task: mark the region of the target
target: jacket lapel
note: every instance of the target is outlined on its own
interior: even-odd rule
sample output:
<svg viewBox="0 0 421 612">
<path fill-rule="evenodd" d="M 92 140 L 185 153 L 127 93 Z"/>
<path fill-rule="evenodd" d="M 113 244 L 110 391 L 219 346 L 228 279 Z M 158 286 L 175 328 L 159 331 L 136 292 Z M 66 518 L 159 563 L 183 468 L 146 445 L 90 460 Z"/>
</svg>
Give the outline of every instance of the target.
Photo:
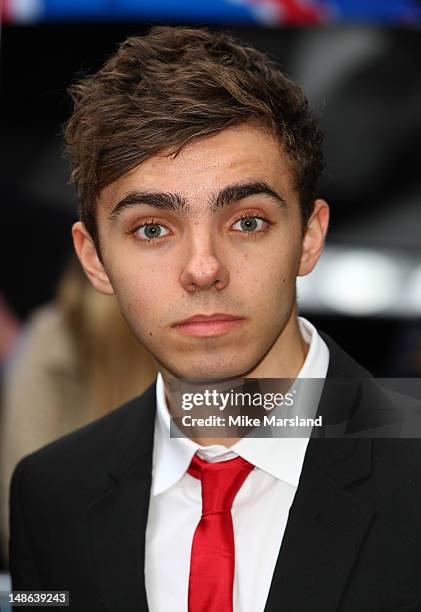
<svg viewBox="0 0 421 612">
<path fill-rule="evenodd" d="M 155 385 L 152 385 L 141 398 L 133 401 L 123 424 L 114 452 L 110 458 L 108 469 L 108 480 L 101 494 L 93 500 L 88 509 L 92 539 L 93 555 L 101 596 L 106 610 L 110 612 L 117 610 L 126 611 L 148 612 L 144 574 L 145 538 L 151 483 L 153 432 L 156 407 L 155 396 Z"/>
<path fill-rule="evenodd" d="M 351 455 L 342 459 L 343 465 L 335 464 L 334 469 L 336 478 L 315 463 L 314 457 L 327 451 L 319 445 L 332 446 L 332 454 L 338 454 L 337 440 L 312 440 L 309 454 L 290 513 L 280 552 L 275 569 L 265 612 L 272 612 L 277 609 L 294 610 L 311 610 L 315 612 L 328 612 L 336 610 L 360 548 L 375 512 L 374 508 L 362 502 L 343 489 L 337 478 L 342 472 L 348 482 L 354 480 L 367 475 L 366 470 L 368 461 L 370 440 L 352 440 L 355 447 Z"/>
<path fill-rule="evenodd" d="M 315 612 L 333 612 L 337 609 L 359 551 L 375 514 L 375 508 L 348 492 L 345 487 L 361 479 L 369 477 L 371 472 L 371 440 L 340 437 L 326 439 L 314 437 L 310 439 L 299 484 L 290 513 L 281 548 L 276 565 L 266 606 L 265 612 L 277 610 L 311 610 Z M 323 423 L 335 427 L 345 422 L 338 431 L 346 431 L 346 422 L 360 406 L 361 398 L 359 380 L 371 376 L 325 335 L 330 351 L 330 364 L 325 387 L 317 413 L 323 415 Z"/>
</svg>

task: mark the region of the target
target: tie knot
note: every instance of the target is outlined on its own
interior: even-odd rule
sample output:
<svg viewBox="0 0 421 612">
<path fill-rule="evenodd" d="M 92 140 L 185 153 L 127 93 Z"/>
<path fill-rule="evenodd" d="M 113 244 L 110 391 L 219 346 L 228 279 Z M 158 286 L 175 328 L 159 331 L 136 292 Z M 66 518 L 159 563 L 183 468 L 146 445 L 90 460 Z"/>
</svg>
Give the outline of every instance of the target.
<svg viewBox="0 0 421 612">
<path fill-rule="evenodd" d="M 254 469 L 253 465 L 241 457 L 225 461 L 210 463 L 194 455 L 187 471 L 191 475 L 201 481 L 202 491 L 202 515 L 230 511 L 235 497 L 244 481 L 250 472 Z"/>
</svg>

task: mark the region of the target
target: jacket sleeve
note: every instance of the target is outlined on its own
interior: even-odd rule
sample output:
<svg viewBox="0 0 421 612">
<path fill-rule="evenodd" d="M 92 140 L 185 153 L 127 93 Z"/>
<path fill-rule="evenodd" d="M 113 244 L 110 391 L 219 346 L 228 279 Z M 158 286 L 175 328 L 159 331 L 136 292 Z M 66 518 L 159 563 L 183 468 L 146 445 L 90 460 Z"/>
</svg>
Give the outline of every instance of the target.
<svg viewBox="0 0 421 612">
<path fill-rule="evenodd" d="M 12 585 L 12 590 L 41 590 L 42 586 L 39 577 L 38 570 L 28 535 L 26 520 L 30 513 L 31 507 L 30 503 L 25 503 L 25 480 L 27 483 L 27 466 L 26 459 L 22 459 L 18 464 L 13 473 L 10 490 L 10 529 L 9 560 Z"/>
</svg>

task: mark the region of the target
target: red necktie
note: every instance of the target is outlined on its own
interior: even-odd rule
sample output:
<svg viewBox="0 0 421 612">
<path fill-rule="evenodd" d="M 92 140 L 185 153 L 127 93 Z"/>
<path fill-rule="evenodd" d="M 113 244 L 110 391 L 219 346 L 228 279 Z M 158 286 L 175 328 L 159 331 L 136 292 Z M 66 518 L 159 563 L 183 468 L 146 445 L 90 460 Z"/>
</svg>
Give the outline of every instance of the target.
<svg viewBox="0 0 421 612">
<path fill-rule="evenodd" d="M 234 538 L 231 509 L 234 498 L 249 473 L 254 469 L 253 465 L 240 457 L 231 460 L 212 463 L 202 460 L 195 454 L 188 470 L 189 474 L 201 480 L 202 494 L 202 515 L 194 533 L 192 545 L 188 599 L 188 612 L 233 612 L 233 587 L 235 554 L 234 549 Z"/>
</svg>

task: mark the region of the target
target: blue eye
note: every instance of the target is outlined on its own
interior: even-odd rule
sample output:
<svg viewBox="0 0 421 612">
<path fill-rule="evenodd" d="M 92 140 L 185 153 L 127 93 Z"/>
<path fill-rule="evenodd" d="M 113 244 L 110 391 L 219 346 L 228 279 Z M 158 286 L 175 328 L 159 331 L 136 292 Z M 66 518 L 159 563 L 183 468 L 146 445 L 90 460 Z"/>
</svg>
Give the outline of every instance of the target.
<svg viewBox="0 0 421 612">
<path fill-rule="evenodd" d="M 166 236 L 170 231 L 162 225 L 158 223 L 146 223 L 142 225 L 134 232 L 136 236 L 143 240 L 150 241 L 156 238 Z"/>
<path fill-rule="evenodd" d="M 247 232 L 251 233 L 262 230 L 266 222 L 265 220 L 259 217 L 255 216 L 248 216 L 250 217 L 245 217 L 239 220 L 233 224 L 232 228 L 238 230 L 242 232 Z"/>
</svg>

